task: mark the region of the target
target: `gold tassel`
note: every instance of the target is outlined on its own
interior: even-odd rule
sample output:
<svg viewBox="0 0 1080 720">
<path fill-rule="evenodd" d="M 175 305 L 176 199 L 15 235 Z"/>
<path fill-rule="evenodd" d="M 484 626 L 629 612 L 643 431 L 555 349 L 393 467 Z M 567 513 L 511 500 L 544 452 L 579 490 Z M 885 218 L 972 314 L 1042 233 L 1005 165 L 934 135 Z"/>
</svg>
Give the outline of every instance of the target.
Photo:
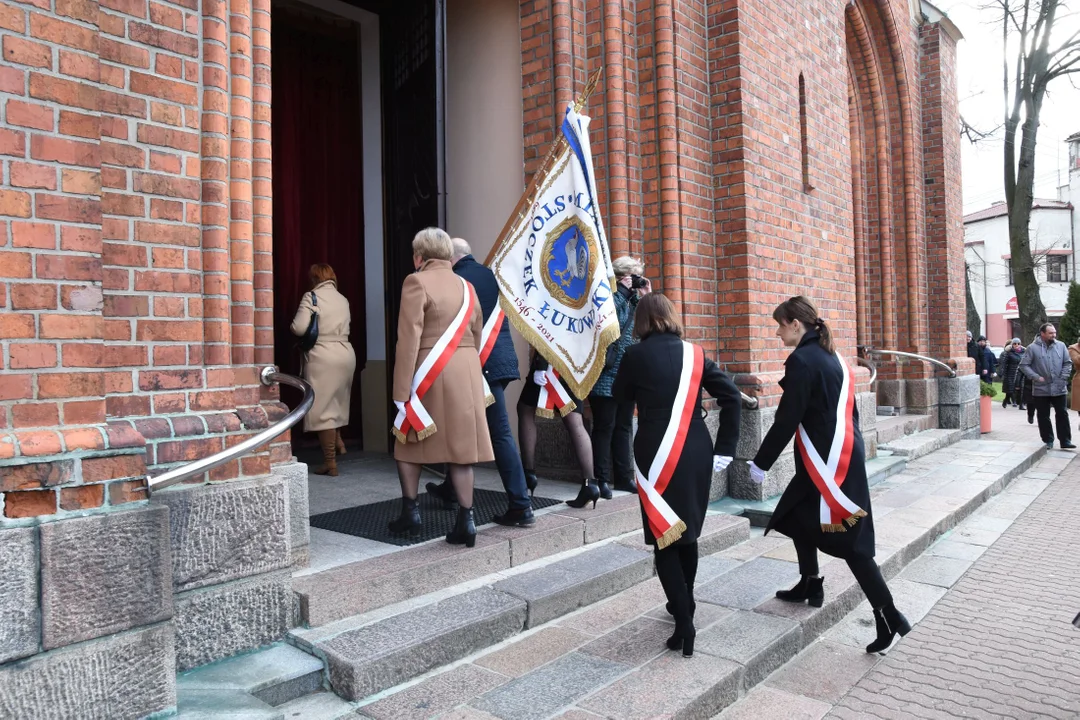
<svg viewBox="0 0 1080 720">
<path fill-rule="evenodd" d="M 850 527 L 854 527 L 858 521 L 860 519 L 867 516 L 866 512 L 860 509 L 851 516 L 845 519 L 845 523 Z"/>
<path fill-rule="evenodd" d="M 403 444 L 407 444 L 407 437 L 396 427 L 392 427 L 392 433 L 399 442 Z"/>
<path fill-rule="evenodd" d="M 422 441 L 433 435 L 437 431 L 437 427 L 433 422 L 430 426 L 417 433 L 417 437 L 419 441 Z"/>
<path fill-rule="evenodd" d="M 656 539 L 657 547 L 662 550 L 679 540 L 687 528 L 684 522 L 681 519 L 670 528 L 661 536 Z"/>
<path fill-rule="evenodd" d="M 576 404 L 572 401 L 570 401 L 560 409 L 560 414 L 564 417 L 576 409 Z M 554 417 L 554 415 L 551 416 Z"/>
<path fill-rule="evenodd" d="M 535 412 L 536 416 L 547 419 L 554 419 L 555 415 L 554 412 L 545 408 L 537 407 Z"/>
<path fill-rule="evenodd" d="M 823 523 L 821 526 L 822 531 L 826 533 L 845 532 L 847 530 L 842 523 L 831 524 L 827 524 Z"/>
</svg>

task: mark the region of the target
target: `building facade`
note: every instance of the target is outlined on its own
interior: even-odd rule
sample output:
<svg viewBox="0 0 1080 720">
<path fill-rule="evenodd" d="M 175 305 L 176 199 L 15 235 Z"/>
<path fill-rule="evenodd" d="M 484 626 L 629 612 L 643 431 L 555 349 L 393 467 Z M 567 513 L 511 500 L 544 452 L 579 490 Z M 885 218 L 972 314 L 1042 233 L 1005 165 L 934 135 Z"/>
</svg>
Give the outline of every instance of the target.
<svg viewBox="0 0 1080 720">
<path fill-rule="evenodd" d="M 959 31 L 932 5 L 911 0 L 738 1 L 608 0 L 37 0 L 0 3 L 0 157 L 0 609 L 0 716 L 69 716 L 95 706 L 107 717 L 136 717 L 174 707 L 174 673 L 274 641 L 294 619 L 289 573 L 306 561 L 306 468 L 294 460 L 289 434 L 195 482 L 148 496 L 145 478 L 235 444 L 279 419 L 296 399 L 258 383 L 262 365 L 296 370 L 288 328 L 312 262 L 331 262 L 351 303 L 358 368 L 351 434 L 367 451 L 386 451 L 398 287 L 411 268 L 409 242 L 417 229 L 434 223 L 471 240 L 478 256 L 485 256 L 587 76 L 602 64 L 605 74 L 589 102 L 598 184 L 613 253 L 641 255 L 654 285 L 676 302 L 688 331 L 761 405 L 747 412 L 740 458 L 751 458 L 775 411 L 785 351 L 774 338 L 770 311 L 785 297 L 802 292 L 816 299 L 848 359 L 862 346 L 909 351 L 953 362 L 963 376 L 974 370 L 964 351 L 964 261 L 955 62 Z M 938 381 L 926 366 L 885 364 L 876 389 L 879 403 L 934 414 L 945 428 L 977 426 L 975 378 Z M 752 484 L 738 461 L 716 491 L 746 498 L 781 492 L 793 462 L 789 453 L 762 488 Z M 875 396 L 862 369 L 859 388 L 864 428 L 873 428 Z"/>
</svg>

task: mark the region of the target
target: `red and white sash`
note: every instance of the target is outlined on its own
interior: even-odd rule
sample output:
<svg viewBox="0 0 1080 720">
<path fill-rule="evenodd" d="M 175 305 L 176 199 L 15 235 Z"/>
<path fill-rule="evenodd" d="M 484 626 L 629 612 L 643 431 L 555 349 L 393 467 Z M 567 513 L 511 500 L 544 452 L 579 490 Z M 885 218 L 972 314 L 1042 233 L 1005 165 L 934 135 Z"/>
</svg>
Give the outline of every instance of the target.
<svg viewBox="0 0 1080 720">
<path fill-rule="evenodd" d="M 634 462 L 639 496 L 658 548 L 663 549 L 677 541 L 686 530 L 685 524 L 662 497 L 679 462 L 688 430 L 699 395 L 704 363 L 703 349 L 683 341 L 683 360 L 677 393 L 669 423 L 646 477 Z"/>
<path fill-rule="evenodd" d="M 476 303 L 475 294 L 467 281 L 460 278 L 463 290 L 463 302 L 461 308 L 450 325 L 436 343 L 414 375 L 411 396 L 395 419 L 392 431 L 399 442 L 405 443 L 410 429 L 415 431 L 420 441 L 435 433 L 437 429 L 433 420 L 422 404 L 421 400 L 444 368 L 458 347 L 468 325 Z"/>
<path fill-rule="evenodd" d="M 842 357 L 836 354 L 844 377 L 836 411 L 837 422 L 827 460 L 823 459 L 815 448 L 802 424 L 800 424 L 795 438 L 797 448 L 816 488 L 820 494 L 820 521 L 823 532 L 846 532 L 848 526 L 854 526 L 859 519 L 868 514 L 842 492 L 841 487 L 846 479 L 853 453 L 854 437 L 853 415 L 855 388 L 850 369 Z"/>
<path fill-rule="evenodd" d="M 556 410 L 560 416 L 565 416 L 577 407 L 560 380 L 557 372 L 550 364 L 545 372 L 547 383 L 540 387 L 536 411 L 536 415 L 546 418 L 554 418 Z"/>
<path fill-rule="evenodd" d="M 496 307 L 485 323 L 481 334 L 479 355 L 481 368 L 484 367 L 495 345 L 506 315 L 496 303 Z M 490 406 L 495 400 L 486 378 L 482 375 L 486 406 Z"/>
</svg>

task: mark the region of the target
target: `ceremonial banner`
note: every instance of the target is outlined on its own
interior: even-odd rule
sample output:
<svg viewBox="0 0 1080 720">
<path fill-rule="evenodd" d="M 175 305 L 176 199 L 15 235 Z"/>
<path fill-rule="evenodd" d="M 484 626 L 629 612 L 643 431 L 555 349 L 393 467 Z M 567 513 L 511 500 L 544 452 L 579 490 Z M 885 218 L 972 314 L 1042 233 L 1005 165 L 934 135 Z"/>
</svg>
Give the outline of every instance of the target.
<svg viewBox="0 0 1080 720">
<path fill-rule="evenodd" d="M 603 370 L 607 346 L 618 337 L 620 331 L 612 295 L 614 281 L 610 257 L 595 190 L 591 151 L 587 133 L 590 119 L 569 106 L 556 143 L 506 228 L 489 264 L 500 285 L 500 304 L 513 325 L 554 367 L 577 397 L 585 398 Z"/>
</svg>

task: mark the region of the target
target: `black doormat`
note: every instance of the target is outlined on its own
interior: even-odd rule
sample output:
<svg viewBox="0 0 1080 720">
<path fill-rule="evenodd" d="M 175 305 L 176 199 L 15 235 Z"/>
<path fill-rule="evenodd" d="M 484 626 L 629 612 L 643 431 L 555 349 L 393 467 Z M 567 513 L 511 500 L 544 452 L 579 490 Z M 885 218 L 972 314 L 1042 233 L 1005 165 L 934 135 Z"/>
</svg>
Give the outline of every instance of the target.
<svg viewBox="0 0 1080 720">
<path fill-rule="evenodd" d="M 456 505 L 451 509 L 446 509 L 441 499 L 435 498 L 426 493 L 421 493 L 418 497 L 422 521 L 421 533 L 419 538 L 391 534 L 387 526 L 390 521 L 399 517 L 401 512 L 401 499 L 394 499 L 310 516 L 310 526 L 399 546 L 408 546 L 444 536 L 452 530 L 456 519 Z M 474 518 L 477 526 L 490 523 L 493 517 L 504 512 L 507 508 L 506 493 L 481 489 L 474 489 Z M 543 497 L 532 497 L 533 509 L 538 509 L 562 503 L 564 501 Z"/>
</svg>

